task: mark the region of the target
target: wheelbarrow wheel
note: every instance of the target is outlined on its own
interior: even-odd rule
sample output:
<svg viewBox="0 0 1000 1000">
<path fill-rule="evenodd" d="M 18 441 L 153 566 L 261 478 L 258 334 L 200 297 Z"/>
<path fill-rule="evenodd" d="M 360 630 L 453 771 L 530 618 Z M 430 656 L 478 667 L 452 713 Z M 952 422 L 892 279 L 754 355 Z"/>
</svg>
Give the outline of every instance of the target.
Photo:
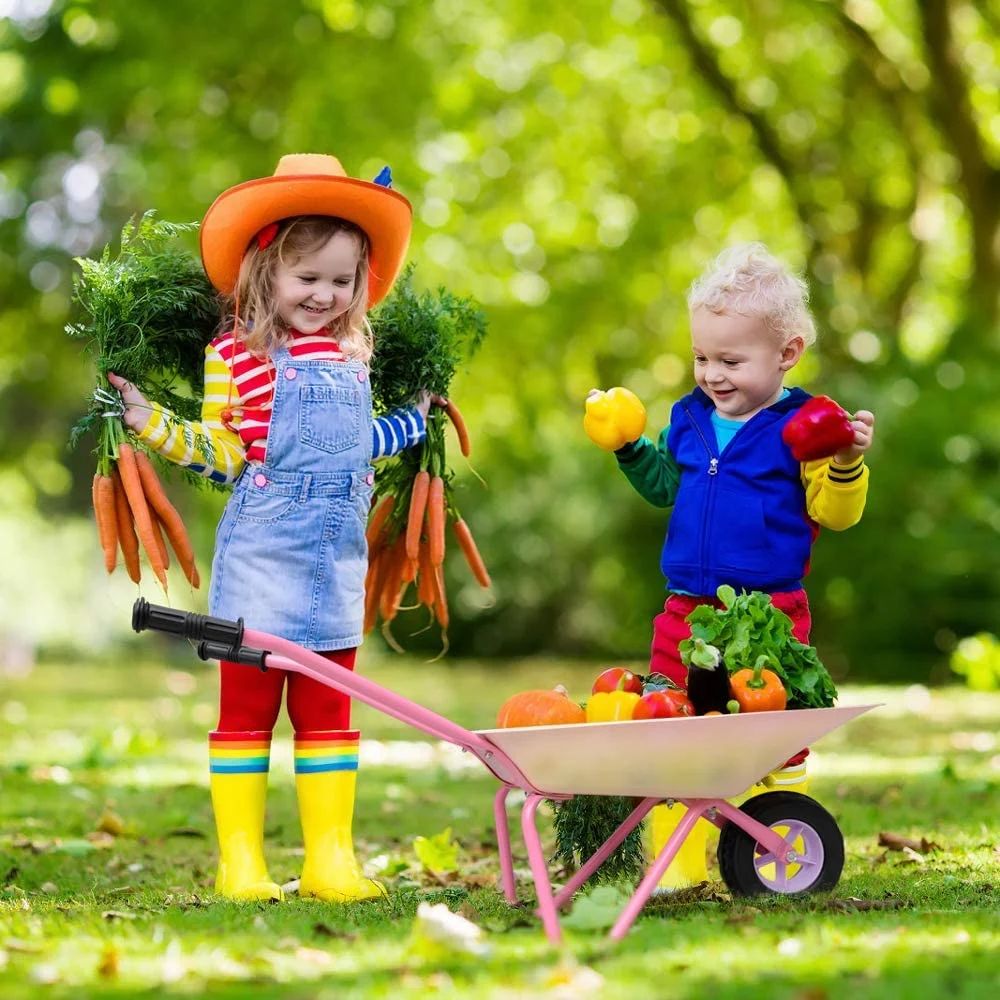
<svg viewBox="0 0 1000 1000">
<path fill-rule="evenodd" d="M 717 855 L 722 878 L 734 896 L 750 896 L 765 893 L 793 894 L 829 890 L 838 883 L 844 864 L 844 841 L 836 820 L 814 799 L 796 792 L 779 791 L 765 793 L 750 799 L 741 807 L 744 813 L 773 830 L 791 844 L 796 859 L 784 865 L 732 820 L 721 829 Z"/>
</svg>

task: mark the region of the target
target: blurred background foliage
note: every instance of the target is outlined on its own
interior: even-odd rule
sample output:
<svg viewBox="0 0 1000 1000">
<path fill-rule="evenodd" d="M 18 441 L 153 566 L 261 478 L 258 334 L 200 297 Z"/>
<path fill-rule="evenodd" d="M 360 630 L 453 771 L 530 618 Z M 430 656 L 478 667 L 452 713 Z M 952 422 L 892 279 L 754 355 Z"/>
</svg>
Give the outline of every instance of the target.
<svg viewBox="0 0 1000 1000">
<path fill-rule="evenodd" d="M 487 608 L 458 557 L 449 561 L 452 655 L 502 656 L 526 653 L 643 658 L 663 593 L 658 564 L 665 514 L 644 504 L 581 431 L 583 397 L 592 386 L 628 385 L 646 401 L 653 435 L 691 382 L 685 289 L 725 243 L 758 238 L 808 275 L 822 336 L 795 381 L 878 415 L 868 510 L 859 527 L 818 541 L 809 582 L 819 653 L 839 679 L 942 681 L 959 640 L 972 636 L 989 651 L 1000 598 L 997 363 L 1000 358 L 1000 0 L 581 0 L 569 5 L 524 0 L 248 0 L 236 5 L 187 0 L 0 0 L 0 421 L 0 525 L 6 538 L 0 619 L 8 650 L 96 638 L 107 624 L 124 632 L 132 589 L 105 578 L 84 531 L 93 461 L 86 447 L 67 452 L 68 430 L 86 407 L 93 375 L 77 344 L 66 337 L 74 256 L 98 254 L 129 216 L 152 208 L 170 221 L 196 220 L 225 186 L 270 173 L 285 151 L 333 151 L 351 173 L 369 178 L 391 163 L 396 187 L 414 202 L 416 283 L 477 297 L 489 315 L 488 341 L 452 387 L 474 435 L 472 461 L 488 488 L 460 463 L 460 500 L 495 580 L 495 602 Z M 206 565 L 222 497 L 172 487 Z M 176 591 L 174 601 L 196 607 L 203 598 Z"/>
</svg>

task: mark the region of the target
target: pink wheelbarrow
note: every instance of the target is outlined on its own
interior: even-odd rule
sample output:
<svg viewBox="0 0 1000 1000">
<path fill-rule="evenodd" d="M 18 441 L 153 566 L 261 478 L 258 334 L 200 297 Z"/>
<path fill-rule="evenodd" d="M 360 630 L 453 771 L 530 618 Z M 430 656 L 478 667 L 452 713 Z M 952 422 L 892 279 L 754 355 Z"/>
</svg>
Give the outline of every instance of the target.
<svg viewBox="0 0 1000 1000">
<path fill-rule="evenodd" d="M 749 799 L 740 809 L 725 800 L 747 790 L 801 749 L 875 706 L 871 705 L 719 716 L 470 731 L 416 703 L 277 636 L 244 628 L 242 619 L 233 622 L 150 604 L 142 598 L 134 604 L 132 624 L 136 632 L 153 629 L 195 641 L 201 659 L 225 659 L 264 669 L 271 667 L 306 674 L 385 714 L 476 756 L 501 784 L 493 800 L 503 891 L 508 902 L 517 902 L 506 801 L 512 788 L 525 793 L 521 824 L 545 934 L 554 945 L 561 941 L 558 913 L 654 806 L 666 800 L 683 803 L 686 813 L 652 863 L 610 931 L 611 939 L 623 939 L 698 819 L 704 818 L 720 829 L 718 856 L 721 876 L 734 896 L 769 892 L 791 894 L 831 889 L 838 882 L 844 862 L 844 840 L 834 817 L 811 797 L 793 792 L 767 792 Z M 638 801 L 631 814 L 559 891 L 554 893 L 536 823 L 537 808 L 545 799 L 564 800 L 579 795 L 633 796 Z"/>
</svg>

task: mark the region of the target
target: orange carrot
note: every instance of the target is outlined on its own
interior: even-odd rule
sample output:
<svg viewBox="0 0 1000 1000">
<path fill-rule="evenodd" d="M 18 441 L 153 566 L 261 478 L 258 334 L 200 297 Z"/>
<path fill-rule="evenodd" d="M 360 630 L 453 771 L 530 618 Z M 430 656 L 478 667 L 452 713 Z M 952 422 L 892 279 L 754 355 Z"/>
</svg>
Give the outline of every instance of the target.
<svg viewBox="0 0 1000 1000">
<path fill-rule="evenodd" d="M 162 523 L 154 510 L 150 507 L 150 515 L 153 534 L 159 554 L 165 570 L 169 569 L 170 565 L 170 556 L 164 539 Z"/>
<path fill-rule="evenodd" d="M 416 580 L 418 568 L 418 560 L 406 556 L 403 565 L 403 570 L 401 579 L 404 584 L 410 584 Z"/>
<path fill-rule="evenodd" d="M 140 583 L 141 577 L 141 570 L 139 558 L 139 544 L 135 533 L 133 519 L 121 481 L 117 466 L 113 466 L 112 472 L 115 502 L 118 539 L 129 578 L 136 584 Z"/>
<path fill-rule="evenodd" d="M 402 582 L 402 578 L 405 562 L 408 558 L 405 550 L 405 539 L 399 537 L 390 552 L 390 563 L 385 576 L 382 582 L 379 597 L 379 612 L 384 622 L 391 622 L 396 616 L 402 596 L 405 591 L 405 586 Z"/>
<path fill-rule="evenodd" d="M 379 587 L 381 578 L 384 574 L 384 565 L 388 554 L 386 549 L 379 549 L 370 560 L 365 586 L 364 621 L 363 631 L 366 634 L 374 628 L 377 619 L 379 600 Z"/>
<path fill-rule="evenodd" d="M 459 442 L 461 452 L 464 457 L 468 457 L 470 453 L 471 447 L 467 426 L 463 417 L 458 408 L 452 400 L 448 399 L 444 406 L 444 410 L 450 419 L 455 429 Z"/>
<path fill-rule="evenodd" d="M 486 588 L 490 587 L 491 583 L 489 575 L 468 525 L 463 519 L 459 518 L 452 523 L 452 527 L 461 549 L 476 579 L 482 587 Z"/>
<path fill-rule="evenodd" d="M 434 569 L 430 561 L 429 547 L 426 540 L 421 540 L 418 560 L 417 593 L 418 602 L 433 612 L 433 608 L 435 597 L 435 588 Z"/>
<path fill-rule="evenodd" d="M 438 567 L 443 563 L 445 551 L 445 525 L 446 515 L 444 499 L 444 482 L 441 476 L 434 476 L 430 483 L 427 501 L 427 524 L 431 562 L 433 566 Z"/>
<path fill-rule="evenodd" d="M 369 548 L 373 546 L 395 505 L 395 495 L 387 494 L 380 502 L 370 517 L 366 531 L 366 538 Z"/>
<path fill-rule="evenodd" d="M 111 574 L 117 565 L 117 518 L 115 507 L 113 479 L 98 472 L 94 476 L 92 484 L 92 499 L 100 544 L 103 552 L 106 571 Z"/>
<path fill-rule="evenodd" d="M 434 608 L 435 615 L 442 629 L 446 631 L 449 624 L 449 613 L 445 589 L 445 583 L 441 566 L 434 567 L 435 588 L 436 594 Z"/>
<path fill-rule="evenodd" d="M 129 442 L 123 440 L 119 445 L 118 466 L 123 486 L 134 520 L 137 533 L 155 574 L 165 592 L 168 588 L 165 565 L 159 549 L 151 511 L 146 500 L 136 463 L 135 451 Z"/>
<path fill-rule="evenodd" d="M 417 558 L 421 530 L 428 499 L 428 493 L 430 481 L 429 471 L 421 469 L 415 476 L 412 485 L 405 540 L 405 547 L 407 556 L 412 559 Z"/>
<path fill-rule="evenodd" d="M 151 509 L 157 516 L 167 537 L 177 556 L 185 576 L 196 589 L 199 582 L 194 553 L 186 527 L 181 516 L 167 496 L 148 456 L 141 452 L 136 452 L 136 463 L 144 493 Z M 165 565 L 169 565 L 168 559 L 164 559 Z"/>
</svg>

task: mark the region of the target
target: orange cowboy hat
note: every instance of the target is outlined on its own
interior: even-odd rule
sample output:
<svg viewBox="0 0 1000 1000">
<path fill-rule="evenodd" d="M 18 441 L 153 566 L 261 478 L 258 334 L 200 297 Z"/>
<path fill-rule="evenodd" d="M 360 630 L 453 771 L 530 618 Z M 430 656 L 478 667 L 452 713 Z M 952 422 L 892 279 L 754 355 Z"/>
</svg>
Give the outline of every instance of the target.
<svg viewBox="0 0 1000 1000">
<path fill-rule="evenodd" d="M 412 209 L 409 200 L 389 187 L 347 176 L 338 158 L 324 154 L 289 154 L 280 159 L 273 175 L 241 183 L 221 193 L 208 209 L 200 228 L 201 257 L 208 277 L 215 288 L 225 294 L 233 293 L 243 258 L 254 236 L 265 226 L 287 218 L 304 215 L 336 216 L 355 223 L 369 238 L 369 308 L 387 295 L 402 265 L 411 233 Z"/>
</svg>

